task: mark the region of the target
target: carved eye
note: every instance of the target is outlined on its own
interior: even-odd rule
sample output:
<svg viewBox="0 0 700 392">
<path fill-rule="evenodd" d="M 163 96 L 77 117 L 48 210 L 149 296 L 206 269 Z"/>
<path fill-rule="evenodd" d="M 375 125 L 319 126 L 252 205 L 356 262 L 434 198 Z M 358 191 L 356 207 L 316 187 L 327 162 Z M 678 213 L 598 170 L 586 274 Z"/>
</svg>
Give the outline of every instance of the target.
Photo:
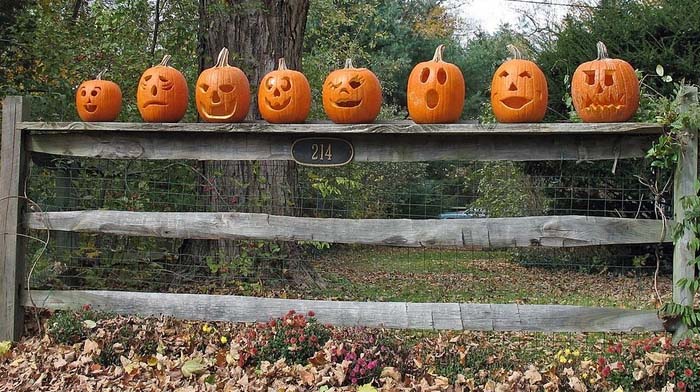
<svg viewBox="0 0 700 392">
<path fill-rule="evenodd" d="M 93 89 L 90 94 L 90 95 L 94 97 L 98 95 L 98 91 L 94 89 Z"/>
<path fill-rule="evenodd" d="M 604 82 L 606 86 L 612 86 L 613 84 L 613 71 L 606 71 L 605 79 Z"/>
<path fill-rule="evenodd" d="M 267 78 L 265 82 L 265 85 L 268 90 L 272 90 L 274 86 L 272 78 L 270 77 L 271 78 Z"/>
<path fill-rule="evenodd" d="M 509 73 L 506 71 L 504 71 L 500 73 L 499 76 L 503 78 L 505 78 L 509 76 Z"/>
<path fill-rule="evenodd" d="M 144 81 L 146 81 L 146 82 L 150 80 L 152 77 L 152 75 L 148 75 L 144 76 Z"/>
<path fill-rule="evenodd" d="M 219 85 L 219 90 L 225 93 L 229 93 L 234 90 L 234 86 L 230 84 L 223 84 Z"/>
<path fill-rule="evenodd" d="M 586 76 L 586 83 L 590 85 L 594 85 L 595 83 L 595 71 L 584 71 L 584 72 Z"/>
<path fill-rule="evenodd" d="M 354 89 L 355 89 L 359 88 L 362 84 L 362 82 L 357 80 L 351 80 L 349 83 L 350 86 Z"/>
<path fill-rule="evenodd" d="M 206 93 L 208 90 L 210 86 L 208 84 L 204 83 L 201 83 L 203 84 L 199 84 L 201 85 L 199 86 L 202 91 Z"/>
<path fill-rule="evenodd" d="M 430 69 L 426 67 L 421 71 L 420 80 L 422 83 L 426 83 L 429 77 L 430 73 Z"/>
<path fill-rule="evenodd" d="M 83 97 L 87 95 L 86 90 L 84 89 L 82 89 L 80 94 L 82 95 L 80 96 L 84 96 Z"/>
<path fill-rule="evenodd" d="M 531 75 L 528 71 L 524 71 L 519 74 L 520 77 L 528 78 L 531 78 Z"/>
<path fill-rule="evenodd" d="M 338 82 L 334 83 L 329 81 L 329 86 L 333 89 L 337 89 L 342 83 L 343 82 Z"/>
<path fill-rule="evenodd" d="M 446 82 L 447 76 L 446 71 L 442 68 L 440 68 L 437 73 L 437 79 L 439 84 L 445 84 Z"/>
<path fill-rule="evenodd" d="M 162 82 L 166 83 L 169 82 L 168 79 L 163 76 L 159 76 L 159 80 Z"/>
<path fill-rule="evenodd" d="M 284 77 L 283 76 L 282 81 L 280 88 L 284 91 L 289 91 L 291 88 L 291 83 L 289 78 L 288 77 Z"/>
</svg>

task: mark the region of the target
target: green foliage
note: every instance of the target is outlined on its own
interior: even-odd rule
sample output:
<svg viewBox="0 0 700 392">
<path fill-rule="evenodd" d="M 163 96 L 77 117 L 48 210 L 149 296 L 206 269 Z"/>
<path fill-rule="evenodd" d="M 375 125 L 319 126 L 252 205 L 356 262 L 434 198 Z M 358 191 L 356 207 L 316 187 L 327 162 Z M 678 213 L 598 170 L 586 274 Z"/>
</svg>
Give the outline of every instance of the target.
<svg viewBox="0 0 700 392">
<path fill-rule="evenodd" d="M 58 310 L 47 321 L 47 333 L 56 342 L 69 345 L 77 343 L 86 338 L 92 326 L 92 323 L 105 317 L 104 314 L 90 310 L 89 306 L 85 306 L 82 311 Z"/>
<path fill-rule="evenodd" d="M 257 332 L 269 337 L 260 350 L 259 359 L 265 361 L 274 362 L 281 358 L 285 358 L 288 363 L 294 363 L 303 364 L 319 350 L 331 338 L 331 330 L 317 321 L 313 316 L 313 312 L 309 312 L 308 317 L 290 310 L 286 315 L 279 319 L 273 320 L 266 324 L 264 330 Z"/>
</svg>

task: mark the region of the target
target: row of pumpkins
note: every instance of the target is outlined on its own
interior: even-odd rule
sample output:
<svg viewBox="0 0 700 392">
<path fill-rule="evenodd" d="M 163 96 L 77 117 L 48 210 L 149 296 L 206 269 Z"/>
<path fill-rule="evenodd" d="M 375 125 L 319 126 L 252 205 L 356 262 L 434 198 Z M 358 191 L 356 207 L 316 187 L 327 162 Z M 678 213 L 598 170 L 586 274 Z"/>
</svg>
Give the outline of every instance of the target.
<svg viewBox="0 0 700 392">
<path fill-rule="evenodd" d="M 608 58 L 606 46 L 598 42 L 598 59 L 580 65 L 573 75 L 571 96 L 578 115 L 584 122 L 620 122 L 629 120 L 637 111 L 639 103 L 639 84 L 634 69 L 626 61 Z M 465 95 L 465 83 L 460 68 L 442 60 L 444 46 L 440 45 L 436 50 L 433 60 L 417 64 L 409 76 L 407 88 L 407 104 L 410 117 L 417 123 L 450 123 L 458 121 L 462 112 Z M 494 73 L 491 89 L 491 101 L 496 120 L 507 123 L 539 122 L 543 119 L 547 108 L 548 90 L 545 75 L 535 63 L 523 59 L 519 51 L 511 45 L 512 59 L 503 63 Z M 379 113 L 382 101 L 380 82 L 373 72 L 365 68 L 354 68 L 349 58 L 343 69 L 332 71 L 325 80 L 322 90 L 323 107 L 328 117 L 336 123 L 372 123 Z M 201 118 L 208 122 L 241 122 L 248 113 L 250 104 L 250 89 L 247 77 L 241 70 L 228 64 L 229 51 L 223 47 L 215 65 L 201 73 L 196 83 L 196 106 Z M 177 122 L 183 118 L 188 104 L 188 86 L 182 73 L 168 65 L 170 56 L 166 55 L 161 63 L 145 71 L 141 77 L 137 91 L 137 105 L 144 122 Z M 311 90 L 307 79 L 301 72 L 287 69 L 283 57 L 277 69 L 264 76 L 258 90 L 258 107 L 263 118 L 270 123 L 303 123 L 311 108 Z M 103 80 L 99 74 L 96 79 L 82 83 L 76 93 L 76 104 L 79 116 L 84 121 L 114 121 L 121 109 L 121 92 L 118 84 Z"/>
</svg>

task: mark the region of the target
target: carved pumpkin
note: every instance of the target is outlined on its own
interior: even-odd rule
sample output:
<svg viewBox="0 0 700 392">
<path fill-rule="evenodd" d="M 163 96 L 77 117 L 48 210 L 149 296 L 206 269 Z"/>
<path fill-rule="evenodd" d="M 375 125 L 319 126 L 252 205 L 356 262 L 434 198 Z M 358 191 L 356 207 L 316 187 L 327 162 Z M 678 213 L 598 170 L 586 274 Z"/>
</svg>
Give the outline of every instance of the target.
<svg viewBox="0 0 700 392">
<path fill-rule="evenodd" d="M 601 42 L 597 42 L 598 59 L 581 64 L 573 74 L 571 94 L 574 106 L 580 118 L 585 122 L 623 122 L 632 118 L 639 107 L 640 91 L 639 83 L 633 67 L 622 59 L 609 59 L 606 46 Z"/>
<path fill-rule="evenodd" d="M 196 83 L 196 107 L 201 118 L 207 122 L 240 122 L 247 116 L 250 104 L 250 86 L 246 75 L 239 68 L 228 65 L 229 50 L 223 47 L 219 54 L 216 64 L 211 68 L 202 71 Z"/>
<path fill-rule="evenodd" d="M 344 69 L 335 70 L 329 74 L 323 85 L 322 94 L 324 111 L 331 120 L 336 123 L 370 123 L 375 120 L 381 109 L 382 95 L 380 83 L 375 74 L 365 68 L 354 68 L 350 59 L 347 58 Z"/>
<path fill-rule="evenodd" d="M 456 121 L 460 118 L 464 104 L 465 90 L 465 84 L 463 76 L 459 68 L 453 64 L 444 62 L 442 58 L 445 45 L 439 45 L 432 60 L 417 64 L 409 75 L 407 89 L 407 104 L 410 117 L 417 123 L 451 123 Z"/>
<path fill-rule="evenodd" d="M 494 115 L 499 122 L 508 123 L 541 122 L 544 117 L 547 109 L 548 99 L 548 89 L 546 77 L 539 67 L 532 61 L 522 59 L 520 51 L 514 45 L 507 45 L 512 54 L 513 58 L 503 63 L 496 71 L 493 77 L 491 87 L 491 102 Z"/>
<path fill-rule="evenodd" d="M 311 105 L 311 91 L 309 83 L 305 76 L 300 72 L 287 69 L 284 58 L 280 58 L 278 69 L 267 74 L 263 77 L 258 90 L 258 107 L 262 117 L 267 121 L 273 123 L 303 123 L 308 115 Z"/>
<path fill-rule="evenodd" d="M 149 122 L 178 122 L 183 118 L 187 109 L 188 101 L 188 89 L 186 81 L 183 75 L 176 69 L 168 65 L 171 56 L 166 54 L 160 64 L 146 70 L 141 76 L 136 96 L 138 109 L 144 121 Z"/>
<path fill-rule="evenodd" d="M 94 122 L 107 121 L 113 121 L 117 118 L 122 106 L 122 94 L 119 86 L 115 83 L 110 81 L 102 80 L 102 77 L 106 70 L 99 73 L 94 80 L 83 81 L 76 91 L 76 106 L 78 114 L 82 121 Z"/>
</svg>

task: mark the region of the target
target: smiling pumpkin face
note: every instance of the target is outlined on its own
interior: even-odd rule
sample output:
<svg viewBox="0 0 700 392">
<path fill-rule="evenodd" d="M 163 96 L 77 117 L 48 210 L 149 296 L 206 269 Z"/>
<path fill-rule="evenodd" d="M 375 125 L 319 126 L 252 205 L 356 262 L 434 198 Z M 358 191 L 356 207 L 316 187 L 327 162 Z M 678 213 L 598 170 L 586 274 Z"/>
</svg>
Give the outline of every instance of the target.
<svg viewBox="0 0 700 392">
<path fill-rule="evenodd" d="M 499 122 L 507 123 L 541 122 L 545 115 L 548 101 L 548 89 L 546 77 L 537 65 L 530 61 L 522 59 L 519 50 L 513 46 L 508 45 L 514 58 L 503 63 L 496 71 L 492 79 L 491 92 L 491 103 L 495 117 Z"/>
<path fill-rule="evenodd" d="M 606 47 L 602 42 L 598 42 L 598 59 L 581 64 L 574 73 L 572 80 L 572 100 L 578 115 L 585 122 L 623 122 L 632 118 L 638 109 L 640 96 L 638 79 L 632 66 L 623 60 L 609 58 Z"/>
<path fill-rule="evenodd" d="M 267 121 L 273 123 L 300 123 L 304 122 L 310 110 L 311 104 L 311 91 L 309 83 L 305 76 L 300 72 L 287 69 L 284 58 L 280 58 L 278 69 L 269 73 L 263 77 L 258 90 L 258 106 L 262 117 Z"/>
<path fill-rule="evenodd" d="M 200 75 L 196 83 L 196 91 L 195 96 L 197 109 L 201 118 L 207 122 L 239 122 L 243 120 L 248 112 L 250 104 L 250 88 L 248 80 L 243 71 L 228 64 L 228 58 L 229 52 L 227 48 L 223 48 L 219 54 L 217 62 L 214 67 L 204 70 Z"/>
<path fill-rule="evenodd" d="M 96 79 L 83 82 L 78 88 L 76 92 L 76 107 L 79 117 L 84 121 L 94 122 L 105 121 L 114 121 L 118 116 L 121 109 L 122 101 L 122 94 L 119 86 L 115 83 L 110 81 L 102 80 L 103 71 L 97 75 Z"/>
<path fill-rule="evenodd" d="M 137 91 L 137 106 L 144 121 L 149 122 L 179 122 L 184 116 L 187 109 L 188 99 L 188 89 L 186 81 L 183 75 L 176 69 L 168 65 L 171 56 L 166 55 L 160 64 L 150 68 L 142 74 Z"/>
<path fill-rule="evenodd" d="M 370 123 L 375 120 L 381 108 L 382 98 L 380 82 L 372 72 L 365 68 L 354 68 L 350 59 L 347 59 L 344 69 L 336 70 L 330 73 L 323 84 L 322 94 L 324 111 L 331 120 L 336 123 Z"/>
</svg>

